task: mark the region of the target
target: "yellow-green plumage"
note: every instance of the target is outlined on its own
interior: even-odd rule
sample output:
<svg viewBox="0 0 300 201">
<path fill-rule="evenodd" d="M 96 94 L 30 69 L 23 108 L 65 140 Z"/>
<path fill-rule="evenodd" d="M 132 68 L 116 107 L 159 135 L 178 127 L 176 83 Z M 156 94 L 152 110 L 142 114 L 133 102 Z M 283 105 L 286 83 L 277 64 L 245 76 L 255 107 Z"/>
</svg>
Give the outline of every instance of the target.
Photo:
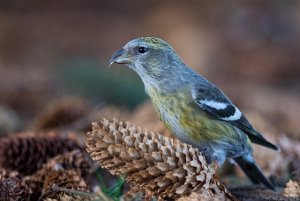
<svg viewBox="0 0 300 201">
<path fill-rule="evenodd" d="M 190 141 L 194 144 L 195 143 L 203 143 L 211 141 L 217 141 L 225 139 L 232 139 L 236 138 L 236 129 L 232 126 L 226 123 L 213 119 L 203 111 L 199 107 L 193 100 L 190 90 L 187 88 L 183 88 L 176 91 L 172 93 L 165 94 L 161 94 L 158 90 L 155 90 L 155 87 L 148 87 L 147 92 L 150 97 L 156 111 L 159 115 L 160 119 L 171 132 L 176 135 L 178 132 L 174 126 L 177 122 L 172 121 L 171 118 L 176 120 L 184 133 L 184 137 L 179 135 L 177 137 L 185 141 Z"/>
</svg>

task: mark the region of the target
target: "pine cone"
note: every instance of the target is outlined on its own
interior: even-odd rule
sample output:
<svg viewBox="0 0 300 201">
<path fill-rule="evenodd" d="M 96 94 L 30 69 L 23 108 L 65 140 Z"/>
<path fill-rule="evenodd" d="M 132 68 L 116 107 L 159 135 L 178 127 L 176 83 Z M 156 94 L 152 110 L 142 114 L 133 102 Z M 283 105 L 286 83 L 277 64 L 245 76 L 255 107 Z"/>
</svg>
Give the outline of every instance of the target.
<svg viewBox="0 0 300 201">
<path fill-rule="evenodd" d="M 51 170 L 47 175 L 44 183 L 43 190 L 45 197 L 49 198 L 53 198 L 56 199 L 61 197 L 65 192 L 64 191 L 56 190 L 60 188 L 69 189 L 70 189 L 83 192 L 89 192 L 89 190 L 84 180 L 80 175 L 80 171 L 70 170 L 57 170 L 59 171 Z"/>
<path fill-rule="evenodd" d="M 287 197 L 291 197 L 298 198 L 300 199 L 300 182 L 298 182 L 290 180 L 286 185 L 286 188 L 284 189 L 284 193 L 283 195 Z"/>
<path fill-rule="evenodd" d="M 205 159 L 201 154 L 199 150 L 191 146 L 169 138 L 160 135 L 153 132 L 149 133 L 133 126 L 128 122 L 124 123 L 115 119 L 111 122 L 105 119 L 100 123 L 93 123 L 93 131 L 88 133 L 88 137 L 86 142 L 87 150 L 95 161 L 115 175 L 126 176 L 126 180 L 132 184 L 133 188 L 129 194 L 141 191 L 146 193 L 146 195 L 153 195 L 163 199 L 172 198 L 176 198 L 190 194 L 192 192 L 197 192 L 204 189 L 213 192 L 217 192 L 225 198 L 232 198 L 225 188 L 220 185 L 217 180 L 213 178 L 215 172 L 214 168 L 206 163 Z"/>
<path fill-rule="evenodd" d="M 58 155 L 50 160 L 49 159 L 47 163 L 43 164 L 42 168 L 32 175 L 28 176 L 27 175 L 24 179 L 33 190 L 38 198 L 41 193 L 44 185 L 45 180 L 49 173 L 49 172 L 63 170 L 72 170 L 80 172 L 80 176 L 84 177 L 84 178 L 88 176 L 88 171 L 90 170 L 91 166 L 87 153 L 80 150 L 76 150 L 69 152 Z"/>
<path fill-rule="evenodd" d="M 85 176 L 88 174 L 91 167 L 91 162 L 89 157 L 87 153 L 80 150 L 72 150 L 74 151 L 64 153 L 57 156 L 52 159 L 49 160 L 43 167 L 44 170 L 48 170 L 53 169 L 51 170 L 60 169 L 69 170 L 71 169 L 76 170 L 80 170 L 81 176 Z"/>
<path fill-rule="evenodd" d="M 1 181 L 10 177 L 15 177 L 19 175 L 19 173 L 15 171 L 9 171 L 5 169 L 1 168 L 0 169 L 0 181 Z"/>
<path fill-rule="evenodd" d="M 89 111 L 89 107 L 88 107 L 87 103 L 86 103 L 80 99 L 76 98 L 65 98 L 63 99 L 58 101 L 54 103 L 51 103 L 48 107 L 37 119 L 33 124 L 33 127 L 37 130 L 53 129 L 69 125 L 79 119 L 87 115 Z"/>
<path fill-rule="evenodd" d="M 25 180 L 29 182 L 29 183 L 33 183 L 36 188 L 41 188 L 49 172 L 53 171 L 64 170 L 72 170 L 79 171 L 81 176 L 85 177 L 88 173 L 89 169 L 90 170 L 91 166 L 87 153 L 83 152 L 80 150 L 73 150 L 75 151 L 68 152 L 58 155 L 50 160 L 49 159 L 47 163 L 43 164 L 42 168 L 32 175 L 25 177 Z"/>
<path fill-rule="evenodd" d="M 50 136 L 44 135 L 34 135 L 30 132 L 27 136 L 25 132 L 25 134 L 14 135 L 4 138 L 0 139 L 0 167 L 11 170 L 17 170 L 21 174 L 26 175 L 30 174 L 34 172 L 41 167 L 43 163 L 47 161 L 50 158 L 62 153 L 81 148 L 78 142 L 74 139 L 70 138 L 66 138 L 60 137 L 60 133 L 53 134 L 53 132 Z"/>
<path fill-rule="evenodd" d="M 0 182 L 0 200 L 11 201 L 27 201 L 30 199 L 31 193 L 32 193 L 30 188 L 26 185 L 24 181 L 17 177 L 7 177 L 9 178 L 2 179 Z"/>
<path fill-rule="evenodd" d="M 42 200 L 45 201 L 84 201 L 84 198 L 83 198 L 79 196 L 73 195 L 69 195 L 65 193 L 64 193 L 58 198 L 46 198 Z"/>
</svg>

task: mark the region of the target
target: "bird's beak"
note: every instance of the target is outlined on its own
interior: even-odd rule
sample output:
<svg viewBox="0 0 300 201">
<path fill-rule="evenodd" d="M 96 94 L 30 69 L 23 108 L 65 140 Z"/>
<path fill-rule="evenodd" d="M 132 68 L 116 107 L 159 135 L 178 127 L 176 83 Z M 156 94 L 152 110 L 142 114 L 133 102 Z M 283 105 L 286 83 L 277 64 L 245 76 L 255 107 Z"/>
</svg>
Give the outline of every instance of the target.
<svg viewBox="0 0 300 201">
<path fill-rule="evenodd" d="M 126 52 L 123 48 L 119 50 L 114 53 L 111 58 L 110 63 L 110 67 L 113 63 L 122 64 L 130 64 L 131 62 L 131 61 L 127 54 L 126 53 Z"/>
</svg>

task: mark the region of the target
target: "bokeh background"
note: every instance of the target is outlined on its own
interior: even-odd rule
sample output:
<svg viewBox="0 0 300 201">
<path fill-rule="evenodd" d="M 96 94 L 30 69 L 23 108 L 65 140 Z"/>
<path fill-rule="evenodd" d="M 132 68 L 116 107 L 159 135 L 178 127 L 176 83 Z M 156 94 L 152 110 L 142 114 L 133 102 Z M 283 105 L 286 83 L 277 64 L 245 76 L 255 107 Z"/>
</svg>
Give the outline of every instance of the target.
<svg viewBox="0 0 300 201">
<path fill-rule="evenodd" d="M 24 128 L 26 124 L 51 102 L 67 96 L 81 97 L 91 105 L 115 105 L 124 107 L 130 110 L 147 100 L 142 83 L 134 73 L 122 66 L 115 65 L 108 69 L 111 54 L 131 39 L 141 36 L 152 36 L 161 37 L 173 45 L 185 62 L 222 88 L 237 105 L 243 109 L 251 109 L 266 115 L 281 131 L 300 135 L 298 120 L 300 112 L 300 36 L 300 1 L 294 1 L 210 1 L 100 1 L 92 0 L 82 1 L 76 0 L 46 1 L 15 1 L 1 0 L 0 6 L 0 103 L 2 111 L 19 122 L 17 127 L 6 122 L 7 117 L 2 117 L 4 122 L 2 126 L 11 131 Z"/>
<path fill-rule="evenodd" d="M 64 0 L 54 3 L 50 1 L 15 1 L 1 0 L 0 8 L 0 105 L 10 110 L 24 122 L 33 117 L 50 102 L 64 96 L 79 96 L 93 104 L 108 104 L 119 105 L 132 109 L 147 99 L 142 83 L 134 73 L 122 66 L 114 66 L 108 69 L 111 54 L 131 39 L 141 36 L 155 36 L 160 37 L 171 43 L 186 63 L 218 85 L 242 108 L 254 108 L 270 116 L 275 121 L 280 118 L 279 124 L 296 126 L 288 132 L 299 132 L 298 119 L 300 112 L 299 106 L 300 74 L 300 2 L 296 1 L 202 1 L 128 1 Z M 281 115 L 289 115 L 283 119 Z"/>
<path fill-rule="evenodd" d="M 256 111 L 268 117 L 282 132 L 295 134 L 300 137 L 298 120 L 300 112 L 300 25 L 300 1 L 294 1 L 198 1 L 103 1 L 89 0 L 85 1 L 73 0 L 49 1 L 15 1 L 1 0 L 0 6 L 0 103 L 2 110 L 19 121 L 18 126 L 6 125 L 7 129 L 23 129 L 31 119 L 37 116 L 49 103 L 67 96 L 80 97 L 93 106 L 106 105 L 120 106 L 132 110 L 147 99 L 143 89 L 143 84 L 135 74 L 123 66 L 114 65 L 108 69 L 111 54 L 131 39 L 141 36 L 153 36 L 160 37 L 171 43 L 185 62 L 222 88 L 239 107 Z"/>
<path fill-rule="evenodd" d="M 279 154 L 266 149 L 257 147 L 255 153 L 259 163 L 266 174 L 286 178 L 281 182 L 283 187 L 290 175 L 297 170 L 300 179 L 300 123 L 300 8 L 300 1 L 295 0 L 277 1 L 261 1 L 257 0 L 241 1 L 178 1 L 172 0 L 160 1 L 124 0 L 117 1 L 101 0 L 65 0 L 55 1 L 45 0 L 41 1 L 33 0 L 22 1 L 0 0 L 0 135 L 6 135 L 20 131 L 54 129 L 67 129 L 84 133 L 90 128 L 90 122 L 100 120 L 104 117 L 114 117 L 169 135 L 167 130 L 159 121 L 144 91 L 143 84 L 136 74 L 123 66 L 115 64 L 109 69 L 109 60 L 114 51 L 118 49 L 131 39 L 142 36 L 156 36 L 168 41 L 187 64 L 219 86 L 247 116 L 256 128 L 261 131 L 273 142 L 280 145 L 283 151 Z"/>
</svg>

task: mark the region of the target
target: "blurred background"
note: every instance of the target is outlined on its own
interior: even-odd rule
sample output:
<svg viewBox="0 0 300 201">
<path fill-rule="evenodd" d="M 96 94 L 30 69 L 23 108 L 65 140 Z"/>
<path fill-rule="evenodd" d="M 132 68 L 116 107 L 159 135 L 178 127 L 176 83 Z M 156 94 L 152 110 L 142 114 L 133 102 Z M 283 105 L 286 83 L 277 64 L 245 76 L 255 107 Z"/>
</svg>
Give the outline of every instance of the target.
<svg viewBox="0 0 300 201">
<path fill-rule="evenodd" d="M 144 90 L 143 84 L 136 74 L 122 65 L 113 65 L 109 69 L 109 61 L 113 53 L 134 37 L 153 36 L 161 38 L 170 43 L 187 65 L 192 67 L 220 87 L 245 114 L 255 127 L 269 140 L 280 147 L 281 153 L 255 146 L 254 150 L 255 158 L 265 174 L 272 177 L 270 181 L 283 188 L 291 177 L 300 182 L 300 44 L 300 1 L 294 0 L 281 1 L 277 0 L 221 1 L 207 0 L 195 1 L 156 0 L 150 1 L 134 0 L 121 0 L 117 1 L 105 0 L 71 0 L 49 1 L 28 0 L 24 1 L 0 0 L 0 140 L 4 139 L 0 147 L 0 165 L 14 164 L 12 169 L 20 170 L 17 162 L 28 161 L 35 167 L 29 170 L 38 170 L 48 158 L 39 156 L 43 151 L 35 151 L 44 148 L 52 157 L 59 153 L 51 153 L 65 147 L 64 142 L 53 145 L 49 143 L 41 147 L 39 141 L 29 140 L 29 146 L 19 146 L 18 135 L 12 139 L 11 145 L 3 145 L 8 134 L 22 132 L 33 132 L 37 137 L 40 131 L 45 134 L 47 143 L 48 138 L 44 132 L 49 130 L 74 132 L 84 148 L 86 131 L 91 129 L 91 122 L 100 120 L 104 117 L 109 118 L 116 117 L 123 121 L 129 121 L 144 128 L 170 136 L 169 132 L 160 122 Z M 238 185 L 246 181 L 240 169 L 227 164 L 219 172 L 226 187 Z M 14 153 L 17 149 L 15 156 L 2 155 L 8 153 Z"/>
<path fill-rule="evenodd" d="M 295 0 L 281 1 L 187 1 L 136 1 L 80 0 L 40 1 L 33 0 L 19 1 L 0 0 L 0 109 L 2 129 L 8 132 L 29 128 L 27 123 L 37 116 L 51 103 L 66 97 L 77 97 L 93 108 L 107 105 L 121 107 L 131 111 L 147 100 L 142 83 L 136 75 L 124 66 L 113 65 L 109 70 L 109 60 L 113 52 L 135 37 L 146 36 L 156 36 L 168 41 L 175 49 L 186 63 L 215 83 L 240 107 L 245 111 L 255 111 L 266 117 L 280 131 L 300 138 L 300 125 L 298 124 L 300 111 L 300 25 L 300 2 Z"/>
</svg>

